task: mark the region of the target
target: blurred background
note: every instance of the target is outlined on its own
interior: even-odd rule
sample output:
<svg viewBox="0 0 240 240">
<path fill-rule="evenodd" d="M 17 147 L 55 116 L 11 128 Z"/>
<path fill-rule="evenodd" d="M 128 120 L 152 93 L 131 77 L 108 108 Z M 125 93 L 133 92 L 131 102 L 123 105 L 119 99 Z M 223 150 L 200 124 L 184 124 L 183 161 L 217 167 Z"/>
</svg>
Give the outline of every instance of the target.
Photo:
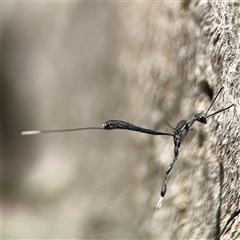
<svg viewBox="0 0 240 240">
<path fill-rule="evenodd" d="M 86 239 L 102 238 L 123 239 L 184 238 L 206 236 L 214 224 L 215 214 L 208 214 L 215 204 L 213 200 L 206 205 L 209 196 L 210 183 L 217 187 L 215 179 L 207 176 L 208 172 L 215 171 L 219 166 L 215 155 L 217 138 L 214 127 L 217 123 L 214 119 L 210 120 L 204 131 L 195 131 L 195 137 L 181 148 L 180 158 L 169 177 L 168 191 L 160 211 L 153 210 L 157 203 L 166 167 L 170 164 L 173 158 L 173 145 L 172 138 L 147 135 L 135 132 L 116 130 L 111 131 L 95 130 L 47 134 L 31 136 L 20 136 L 21 131 L 36 130 L 46 130 L 98 126 L 110 119 L 124 120 L 143 127 L 172 132 L 167 122 L 174 126 L 182 119 L 189 119 L 197 112 L 205 111 L 211 102 L 211 96 L 199 87 L 199 83 L 204 82 L 216 93 L 220 81 L 211 67 L 214 48 L 210 44 L 202 24 L 210 25 L 204 19 L 211 9 L 210 2 L 199 4 L 187 1 L 171 2 L 159 2 L 2 2 L 2 66 L 3 73 L 2 96 L 3 124 L 2 201 L 2 238 L 41 239 L 51 238 Z M 222 104 L 219 100 L 214 106 L 216 110 Z M 198 226 L 206 223 L 206 228 Z"/>
<path fill-rule="evenodd" d="M 130 39 L 126 34 L 128 24 L 124 14 L 131 14 L 126 3 L 121 3 L 15 2 L 3 2 L 2 7 L 2 25 L 3 103 L 3 152 L 2 175 L 3 210 L 2 214 L 3 238 L 137 238 L 149 236 L 147 226 L 143 227 L 158 199 L 159 183 L 156 188 L 154 202 L 150 202 L 151 189 L 145 189 L 143 184 L 148 165 L 147 158 L 151 149 L 146 148 L 151 137 L 127 131 L 106 131 L 96 130 L 48 134 L 33 136 L 20 136 L 21 131 L 41 129 L 42 130 L 96 126 L 100 126 L 108 119 L 121 119 L 140 125 L 144 123 L 146 127 L 155 127 L 144 120 L 150 117 L 146 109 L 140 107 L 146 96 L 141 96 L 138 106 L 131 104 L 132 97 L 139 98 L 140 94 L 134 93 L 136 77 L 128 74 L 128 69 L 134 67 L 135 61 L 128 65 L 132 57 L 131 48 L 125 44 Z M 131 28 L 132 34 L 142 35 Z M 145 117 L 138 119 L 140 111 Z M 138 23 L 138 18 L 132 20 Z M 128 83 L 130 78 L 134 83 Z M 147 97 L 153 93 L 149 91 Z M 138 44 L 138 49 L 143 47 Z"/>
<path fill-rule="evenodd" d="M 118 130 L 112 131 L 94 130 L 26 136 L 20 136 L 21 131 L 44 130 L 99 126 L 109 119 L 121 119 L 143 127 L 171 132 L 168 122 L 174 127 L 180 119 L 190 119 L 197 112 L 205 112 L 217 91 L 224 85 L 224 91 L 211 109 L 213 111 L 229 105 L 237 100 L 238 93 L 239 65 L 237 44 L 238 40 L 237 17 L 239 6 L 225 2 L 184 1 L 141 2 L 1 2 L 2 36 L 2 177 L 2 238 L 7 239 L 93 239 L 97 238 L 126 239 L 186 239 L 215 238 L 230 214 L 229 209 L 238 204 L 238 182 L 237 174 L 239 154 L 238 115 L 233 119 L 232 109 L 209 119 L 207 126 L 194 125 L 193 138 L 182 144 L 178 160 L 169 177 L 168 190 L 160 211 L 154 211 L 166 168 L 173 159 L 173 138 L 152 136 L 135 132 Z M 228 197 L 234 199 L 235 205 Z"/>
</svg>

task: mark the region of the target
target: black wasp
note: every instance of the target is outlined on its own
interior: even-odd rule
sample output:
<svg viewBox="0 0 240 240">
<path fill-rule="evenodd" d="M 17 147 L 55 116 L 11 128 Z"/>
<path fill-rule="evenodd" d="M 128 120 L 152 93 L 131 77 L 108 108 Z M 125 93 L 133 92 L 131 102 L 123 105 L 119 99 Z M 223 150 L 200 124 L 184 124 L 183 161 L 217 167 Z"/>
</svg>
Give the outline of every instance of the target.
<svg viewBox="0 0 240 240">
<path fill-rule="evenodd" d="M 46 130 L 26 131 L 22 132 L 22 135 L 33 135 L 38 134 L 51 133 L 71 131 L 85 130 L 94 129 L 108 130 L 121 129 L 141 132 L 146 134 L 172 136 L 174 144 L 174 157 L 172 162 L 166 169 L 165 174 L 165 178 L 162 187 L 161 186 L 160 198 L 155 208 L 158 210 L 161 206 L 163 197 L 165 196 L 167 189 L 167 176 L 171 171 L 177 159 L 179 151 L 181 144 L 188 133 L 190 128 L 196 121 L 205 124 L 207 123 L 207 118 L 222 112 L 234 106 L 234 104 L 219 110 L 213 113 L 209 114 L 208 113 L 220 93 L 223 89 L 223 86 L 218 92 L 215 97 L 205 114 L 199 113 L 195 114 L 195 115 L 190 121 L 182 120 L 178 123 L 174 129 L 173 133 L 162 132 L 149 129 L 140 127 L 124 121 L 120 120 L 109 120 L 104 123 L 101 127 L 90 127 L 70 129 L 52 130 Z"/>
</svg>

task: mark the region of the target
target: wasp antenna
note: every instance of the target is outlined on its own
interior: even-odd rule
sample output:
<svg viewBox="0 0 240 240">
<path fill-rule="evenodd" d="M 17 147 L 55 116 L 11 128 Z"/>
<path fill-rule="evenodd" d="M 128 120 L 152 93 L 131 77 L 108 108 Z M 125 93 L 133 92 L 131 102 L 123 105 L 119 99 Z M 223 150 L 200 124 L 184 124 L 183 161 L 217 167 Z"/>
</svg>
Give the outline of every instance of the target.
<svg viewBox="0 0 240 240">
<path fill-rule="evenodd" d="M 213 105 L 221 91 L 223 90 L 223 87 L 221 87 L 214 99 L 209 107 L 206 112 L 205 116 L 207 116 L 207 114 Z"/>
<path fill-rule="evenodd" d="M 207 118 L 214 115 L 224 111 L 232 107 L 233 106 L 235 105 L 233 104 L 231 104 L 231 105 L 227 107 L 217 111 L 213 113 L 206 116 L 206 118 Z"/>
</svg>

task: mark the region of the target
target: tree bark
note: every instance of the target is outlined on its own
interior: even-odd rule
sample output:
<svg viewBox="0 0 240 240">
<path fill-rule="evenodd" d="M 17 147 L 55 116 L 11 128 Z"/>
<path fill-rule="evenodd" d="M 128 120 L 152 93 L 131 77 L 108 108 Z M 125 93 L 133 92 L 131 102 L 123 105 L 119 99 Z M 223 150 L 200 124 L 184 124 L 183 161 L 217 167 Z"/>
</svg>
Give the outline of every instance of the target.
<svg viewBox="0 0 240 240">
<path fill-rule="evenodd" d="M 214 1 L 187 1 L 175 2 L 105 2 L 53 3 L 3 2 L 3 9 L 3 115 L 3 238 L 53 238 L 92 239 L 97 238 L 128 239 L 240 239 L 240 186 L 239 182 L 240 168 L 240 86 L 239 82 L 240 72 L 240 6 L 238 2 Z M 233 103 L 234 107 L 208 118 L 206 124 L 195 123 L 181 147 L 177 161 L 168 177 L 166 195 L 159 211 L 153 210 L 157 203 L 166 168 L 173 160 L 173 142 L 170 136 L 154 136 L 126 131 L 93 131 L 28 137 L 19 135 L 21 131 L 36 129 L 56 129 L 100 125 L 109 119 L 122 119 L 137 125 L 161 131 L 173 132 L 167 123 L 174 126 L 182 119 L 190 120 L 198 112 L 205 113 L 221 86 L 225 87 L 209 112 L 214 112 Z"/>
<path fill-rule="evenodd" d="M 238 2 L 208 1 L 186 1 L 175 3 L 170 2 L 142 4 L 128 4 L 125 11 L 122 11 L 128 42 L 128 51 L 122 52 L 127 56 L 123 59 L 124 67 L 128 71 L 126 75 L 132 83 L 130 88 L 134 91 L 131 101 L 137 112 L 133 114 L 141 117 L 142 124 L 154 126 L 164 131 L 164 125 L 169 122 L 175 126 L 180 119 L 190 119 L 198 112 L 205 113 L 213 97 L 223 85 L 223 91 L 210 111 L 210 113 L 234 103 L 235 107 L 209 118 L 206 125 L 194 123 L 195 135 L 192 140 L 181 146 L 179 156 L 168 182 L 168 190 L 161 209 L 150 217 L 149 221 L 151 238 L 180 239 L 238 239 L 240 235 L 240 211 L 239 178 L 240 150 L 239 105 L 240 100 L 239 67 L 240 47 L 239 43 L 240 27 L 240 6 Z M 156 172 L 146 164 L 151 178 L 147 179 L 150 187 L 154 178 L 157 184 L 152 189 L 151 203 L 156 201 L 156 189 L 162 187 L 158 179 L 160 174 L 164 176 L 164 170 L 173 159 L 173 143 L 164 144 L 162 138 L 153 137 L 150 145 L 152 150 L 151 163 L 156 168 L 161 165 L 161 170 Z M 228 221 L 233 213 L 234 218 L 229 223 Z"/>
</svg>

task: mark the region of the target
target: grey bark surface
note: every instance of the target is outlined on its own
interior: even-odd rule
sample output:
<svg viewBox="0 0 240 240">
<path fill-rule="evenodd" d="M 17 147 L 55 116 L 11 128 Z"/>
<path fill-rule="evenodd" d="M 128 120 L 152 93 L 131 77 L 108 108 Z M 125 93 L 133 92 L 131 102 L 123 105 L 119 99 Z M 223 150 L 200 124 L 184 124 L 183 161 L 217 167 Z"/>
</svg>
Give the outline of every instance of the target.
<svg viewBox="0 0 240 240">
<path fill-rule="evenodd" d="M 169 189 L 161 210 L 153 215 L 150 229 L 152 238 L 180 239 L 187 238 L 195 239 L 199 238 L 218 239 L 221 235 L 222 239 L 238 239 L 240 232 L 239 227 L 240 221 L 238 216 L 224 229 L 225 224 L 233 213 L 239 210 L 239 104 L 239 36 L 240 32 L 239 19 L 239 3 L 221 2 L 192 2 L 188 3 L 162 3 L 161 7 L 153 4 L 147 8 L 143 7 L 137 10 L 147 19 L 139 17 L 138 21 L 130 16 L 136 7 L 130 8 L 128 20 L 126 24 L 130 35 L 134 29 L 135 36 L 130 36 L 129 51 L 135 52 L 136 58 L 126 62 L 130 72 L 134 74 L 138 81 L 141 88 L 132 86 L 132 89 L 137 89 L 140 93 L 132 98 L 133 105 L 138 102 L 139 114 L 150 117 L 151 124 L 163 128 L 163 124 L 168 121 L 173 125 L 178 122 L 174 119 L 190 118 L 197 112 L 206 111 L 211 102 L 201 90 L 202 83 L 207 82 L 215 93 L 224 85 L 224 92 L 211 111 L 214 111 L 235 102 L 235 108 L 208 120 L 207 126 L 196 126 L 197 136 L 180 149 L 179 158 L 168 184 Z M 154 150 L 153 161 L 159 160 L 159 165 L 165 167 L 172 161 L 163 148 L 171 149 L 171 146 L 163 146 L 162 139 L 154 138 L 152 144 Z M 154 178 L 158 177 L 159 171 Z"/>
<path fill-rule="evenodd" d="M 167 239 L 240 239 L 240 182 L 240 146 L 240 6 L 238 2 L 214 1 L 180 1 L 179 2 L 81 3 L 2 3 L 3 32 L 2 36 L 3 58 L 3 168 L 2 176 L 3 238 L 79 238 L 90 239 L 99 238 L 126 239 L 130 238 Z M 168 179 L 167 194 L 159 211 L 154 211 L 166 168 L 173 161 L 173 142 L 171 137 L 152 136 L 125 131 L 95 131 L 25 137 L 20 136 L 20 131 L 36 129 L 55 129 L 90 126 L 99 126 L 109 119 L 122 119 L 144 127 L 171 132 L 167 122 L 174 126 L 182 119 L 190 120 L 197 112 L 205 112 L 211 103 L 211 93 L 215 94 L 223 85 L 224 89 L 212 108 L 211 112 L 235 103 L 234 107 L 218 115 L 209 118 L 206 125 L 194 124 L 194 129 L 179 150 L 179 157 Z M 208 92 L 207 84 L 212 92 Z"/>
</svg>

